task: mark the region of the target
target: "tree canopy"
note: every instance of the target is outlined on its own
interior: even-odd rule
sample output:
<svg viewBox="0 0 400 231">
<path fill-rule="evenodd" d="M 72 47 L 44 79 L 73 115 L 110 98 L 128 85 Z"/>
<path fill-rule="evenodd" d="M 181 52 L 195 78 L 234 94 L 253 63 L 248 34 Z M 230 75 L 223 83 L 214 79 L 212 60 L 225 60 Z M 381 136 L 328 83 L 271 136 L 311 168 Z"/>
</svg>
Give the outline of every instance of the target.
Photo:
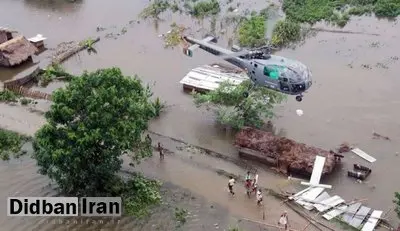
<svg viewBox="0 0 400 231">
<path fill-rule="evenodd" d="M 399 218 L 400 218 L 400 192 L 395 192 L 395 198 L 394 202 L 396 206 L 395 209 L 396 212 Z"/>
<path fill-rule="evenodd" d="M 250 18 L 245 18 L 240 24 L 238 28 L 238 40 L 241 46 L 250 47 L 257 47 L 265 45 L 267 41 L 265 37 L 266 25 L 266 20 L 264 15 L 259 15 L 255 13 L 253 14 L 252 14 Z"/>
<path fill-rule="evenodd" d="M 274 105 L 280 103 L 285 99 L 285 95 L 261 86 L 254 86 L 247 98 L 245 95 L 252 83 L 248 80 L 243 82 L 239 85 L 235 86 L 228 82 L 224 82 L 215 90 L 204 94 L 196 93 L 194 94 L 195 104 L 199 106 L 206 104 L 213 106 L 217 117 L 217 122 L 223 125 L 226 125 L 235 129 L 239 129 L 243 126 L 261 127 L 264 123 L 264 118 L 272 118 L 274 115 L 273 111 Z"/>
<path fill-rule="evenodd" d="M 150 100 L 151 92 L 149 87 L 144 87 L 136 75 L 134 78 L 124 76 L 119 68 L 110 68 L 88 73 L 87 71 L 81 77 L 73 78 L 65 89 L 58 89 L 53 95 L 53 104 L 50 109 L 45 115 L 47 122 L 35 135 L 34 144 L 34 157 L 37 161 L 40 173 L 48 176 L 57 183 L 59 187 L 64 193 L 77 196 L 119 196 L 124 195 L 124 205 L 129 207 L 128 212 L 134 214 L 143 214 L 148 205 L 156 203 L 160 200 L 157 182 L 145 179 L 139 175 L 135 176 L 127 182 L 123 181 L 117 174 L 122 164 L 121 156 L 128 151 L 135 162 L 152 155 L 151 143 L 143 137 L 149 121 L 156 114 L 154 104 Z M 136 192 L 144 191 L 148 192 L 135 195 Z"/>
</svg>

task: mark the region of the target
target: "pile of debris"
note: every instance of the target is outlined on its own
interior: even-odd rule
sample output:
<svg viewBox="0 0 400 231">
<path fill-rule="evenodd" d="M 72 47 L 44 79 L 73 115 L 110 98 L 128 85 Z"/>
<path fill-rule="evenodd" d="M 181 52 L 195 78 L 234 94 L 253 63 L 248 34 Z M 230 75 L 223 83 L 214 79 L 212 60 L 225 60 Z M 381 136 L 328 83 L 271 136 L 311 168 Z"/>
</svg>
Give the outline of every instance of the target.
<svg viewBox="0 0 400 231">
<path fill-rule="evenodd" d="M 317 155 L 325 157 L 326 161 L 322 173 L 324 175 L 332 172 L 339 158 L 334 152 L 325 150 L 318 148 L 305 145 L 286 138 L 276 136 L 269 132 L 263 131 L 248 127 L 244 127 L 236 136 L 235 143 L 239 150 L 239 155 L 244 158 L 266 163 L 276 165 L 279 171 L 289 175 L 293 174 L 310 175 L 312 174 L 314 161 Z"/>
</svg>

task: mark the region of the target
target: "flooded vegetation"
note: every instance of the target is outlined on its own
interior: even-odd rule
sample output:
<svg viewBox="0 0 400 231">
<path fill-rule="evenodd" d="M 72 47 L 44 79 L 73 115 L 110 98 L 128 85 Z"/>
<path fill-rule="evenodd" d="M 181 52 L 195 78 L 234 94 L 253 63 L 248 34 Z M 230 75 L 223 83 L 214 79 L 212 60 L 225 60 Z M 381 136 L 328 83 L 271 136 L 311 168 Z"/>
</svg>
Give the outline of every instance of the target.
<svg viewBox="0 0 400 231">
<path fill-rule="evenodd" d="M 149 151 L 140 164 L 120 152 L 112 160 L 123 158 L 122 168 L 111 168 L 128 179 L 141 172 L 146 178 L 136 178 L 152 186 L 143 190 L 120 180 L 115 193 L 131 199 L 131 208 L 148 207 L 149 217 L 143 218 L 123 217 L 119 222 L 69 224 L 55 224 L 58 220 L 30 218 L 22 219 L 6 217 L 5 210 L 0 213 L 0 223 L 5 231 L 46 230 L 186 230 L 216 230 L 239 226 L 243 231 L 260 229 L 260 223 L 275 224 L 283 210 L 290 210 L 291 228 L 302 230 L 309 222 L 271 195 L 265 195 L 265 207 L 260 208 L 242 194 L 241 182 L 237 184 L 238 196 L 233 199 L 228 195 L 226 187 L 229 175 L 237 176 L 240 181 L 246 171 L 256 169 L 261 178 L 260 186 L 279 192 L 285 191 L 296 192 L 300 184 L 290 181 L 261 164 L 241 160 L 233 143 L 234 129 L 221 129 L 220 125 L 239 129 L 242 125 L 264 128 L 266 119 L 270 120 L 279 135 L 326 150 L 333 150 L 344 142 L 353 147 L 359 147 L 378 160 L 371 164 L 348 151 L 342 153 L 344 158 L 332 175 L 323 179 L 324 183 L 332 185 L 331 195 L 339 195 L 349 201 L 358 198 L 367 198 L 368 207 L 385 211 L 385 222 L 396 228 L 398 220 L 393 200 L 397 198 L 400 185 L 391 178 L 400 174 L 397 164 L 400 156 L 400 115 L 398 89 L 400 85 L 398 58 L 400 28 L 396 18 L 400 13 L 400 6 L 397 0 L 350 1 L 344 0 L 299 1 L 295 0 L 273 1 L 207 1 L 133 1 L 123 0 L 118 2 L 85 0 L 81 1 L 3 0 L 0 11 L 1 27 L 8 27 L 29 38 L 39 33 L 48 38 L 44 43 L 48 50 L 33 57 L 33 62 L 12 68 L 0 68 L 0 127 L 9 130 L 0 130 L 1 159 L 8 160 L 0 163 L 0 194 L 4 199 L 0 205 L 6 207 L 6 196 L 57 196 L 63 190 L 60 176 L 55 173 L 47 174 L 42 170 L 50 169 L 52 147 L 48 146 L 51 136 L 43 131 L 33 148 L 26 136 L 32 136 L 47 122 L 43 116 L 54 105 L 47 100 L 33 99 L 2 88 L 5 81 L 25 76 L 38 66 L 45 70 L 29 88 L 50 94 L 59 87 L 64 88 L 72 82 L 98 70 L 113 67 L 120 68 L 124 76 L 138 77 L 145 87 L 149 85 L 154 95 L 149 95 L 149 117 L 148 130 L 162 135 L 151 135 L 153 147 L 160 141 L 166 153 L 164 162 L 160 161 L 158 150 Z M 223 61 L 198 49 L 192 58 L 183 56 L 181 48 L 187 46 L 182 39 L 182 34 L 201 39 L 210 34 L 218 36 L 218 46 L 227 47 L 237 44 L 243 47 L 253 48 L 268 44 L 275 46 L 274 54 L 299 60 L 311 68 L 313 75 L 313 85 L 299 104 L 290 95 L 283 101 L 278 94 L 275 102 L 262 104 L 258 97 L 243 97 L 244 90 L 239 87 L 230 95 L 221 90 L 199 95 L 184 94 L 179 81 L 194 67 Z M 97 88 L 89 84 L 78 98 L 76 93 L 53 93 L 71 107 L 81 105 L 96 94 L 87 90 Z M 372 169 L 370 176 L 362 182 L 347 177 L 346 173 L 355 164 L 362 164 Z M 40 152 L 49 158 L 41 159 L 42 173 L 52 176 L 59 184 L 50 183 L 49 177 L 37 174 L 37 161 L 29 157 Z M 76 181 L 69 177 L 64 190 L 91 180 L 81 171 L 82 180 Z M 64 62 L 53 64 L 54 58 L 76 49 L 75 54 Z M 120 115 L 107 116 L 98 110 L 95 118 L 106 121 L 104 127 Z M 68 119 L 69 111 L 60 106 L 53 117 L 62 120 Z M 122 103 L 125 94 L 114 97 L 122 111 L 128 103 Z M 113 128 L 113 135 L 134 129 Z M 198 106 L 198 102 L 212 104 L 212 110 Z M 243 103 L 242 107 L 230 112 L 236 101 Z M 105 90 L 98 101 L 110 96 Z M 156 179 L 163 184 L 152 184 L 148 180 Z M 338 230 L 343 229 L 330 222 L 329 226 Z M 92 142 L 99 133 L 90 133 Z M 319 230 L 311 224 L 307 230 Z M 299 109 L 305 112 L 300 116 L 295 113 Z M 103 187 L 93 184 L 96 192 Z M 80 149 L 91 150 L 91 144 Z M 149 194 L 151 199 L 139 196 Z"/>
<path fill-rule="evenodd" d="M 0 158 L 3 160 L 10 160 L 10 156 L 13 157 L 18 157 L 24 154 L 21 150 L 22 145 L 27 141 L 30 139 L 27 137 L 11 131 L 0 129 L 0 148 L 1 146 L 0 153 Z"/>
</svg>

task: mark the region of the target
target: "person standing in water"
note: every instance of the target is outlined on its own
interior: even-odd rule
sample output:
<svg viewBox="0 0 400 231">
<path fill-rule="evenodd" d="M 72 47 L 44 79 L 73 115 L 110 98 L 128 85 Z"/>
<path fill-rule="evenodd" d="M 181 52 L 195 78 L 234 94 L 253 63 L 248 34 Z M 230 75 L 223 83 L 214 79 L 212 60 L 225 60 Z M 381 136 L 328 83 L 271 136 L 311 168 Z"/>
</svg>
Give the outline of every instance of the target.
<svg viewBox="0 0 400 231">
<path fill-rule="evenodd" d="M 250 171 L 248 171 L 245 177 L 245 186 L 247 195 L 250 197 L 251 190 L 252 190 L 251 188 L 252 184 L 251 175 Z"/>
<path fill-rule="evenodd" d="M 257 192 L 256 196 L 257 198 L 257 204 L 258 206 L 262 205 L 263 198 L 262 194 L 261 189 L 258 189 Z"/>
<path fill-rule="evenodd" d="M 285 230 L 288 230 L 288 216 L 287 211 L 284 211 L 284 212 L 280 217 L 278 224 L 284 226 Z"/>
<path fill-rule="evenodd" d="M 236 195 L 235 194 L 233 191 L 233 187 L 235 183 L 235 180 L 231 175 L 230 178 L 228 182 L 228 187 L 229 191 L 232 195 Z"/>
<path fill-rule="evenodd" d="M 258 174 L 255 174 L 255 176 L 252 183 L 252 187 L 254 192 L 257 192 L 258 186 Z"/>
<path fill-rule="evenodd" d="M 163 160 L 164 158 L 164 152 L 163 148 L 160 143 L 159 141 L 158 144 L 157 148 L 159 152 L 160 158 L 160 160 Z"/>
</svg>

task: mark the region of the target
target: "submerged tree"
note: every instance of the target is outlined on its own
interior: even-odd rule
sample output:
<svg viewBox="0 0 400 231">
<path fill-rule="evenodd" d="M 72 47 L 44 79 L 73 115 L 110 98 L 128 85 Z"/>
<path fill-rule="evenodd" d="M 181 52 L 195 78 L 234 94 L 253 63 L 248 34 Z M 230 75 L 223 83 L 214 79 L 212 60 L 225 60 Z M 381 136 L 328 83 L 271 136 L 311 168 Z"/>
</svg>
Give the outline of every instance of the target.
<svg viewBox="0 0 400 231">
<path fill-rule="evenodd" d="M 256 14 L 257 13 L 253 13 L 250 18 L 242 20 L 239 25 L 238 30 L 238 40 L 240 45 L 246 47 L 259 47 L 265 45 L 267 41 L 265 37 L 266 28 L 265 21 L 265 16 Z"/>
<path fill-rule="evenodd" d="M 152 155 L 152 146 L 142 135 L 148 126 L 148 122 L 155 114 L 154 105 L 150 100 L 151 93 L 149 87 L 144 87 L 138 78 L 125 77 L 118 68 L 110 68 L 84 74 L 80 77 L 74 78 L 66 88 L 57 90 L 53 95 L 53 104 L 46 114 L 47 123 L 36 133 L 34 141 L 34 157 L 37 161 L 40 173 L 48 176 L 57 183 L 60 189 L 66 194 L 78 196 L 123 196 L 124 204 L 127 212 L 136 215 L 142 215 L 146 210 L 147 206 L 161 201 L 157 182 L 136 175 L 127 182 L 123 181 L 117 174 L 121 167 L 122 162 L 121 157 L 124 153 L 132 151 L 131 157 L 135 162 Z"/>
<path fill-rule="evenodd" d="M 394 202 L 396 206 L 395 209 L 396 212 L 399 218 L 400 218 L 400 194 L 399 192 L 395 192 L 395 198 Z"/>
<path fill-rule="evenodd" d="M 166 11 L 170 8 L 170 4 L 168 1 L 160 0 L 155 0 L 155 1 L 150 4 L 150 5 L 143 9 L 141 13 L 139 15 L 140 18 L 144 19 L 151 18 L 155 19 L 159 19 L 160 14 L 161 14 Z"/>
<path fill-rule="evenodd" d="M 214 108 L 217 118 L 217 122 L 223 125 L 226 125 L 235 129 L 239 129 L 243 126 L 261 127 L 264 123 L 264 118 L 271 118 L 274 116 L 273 109 L 276 104 L 280 103 L 285 99 L 285 95 L 261 86 L 254 86 L 248 96 L 246 94 L 252 83 L 249 81 L 243 81 L 240 85 L 235 86 L 227 82 L 222 83 L 216 90 L 204 94 L 196 93 L 194 95 L 195 103 L 198 107 L 204 104 L 211 104 Z"/>
</svg>

